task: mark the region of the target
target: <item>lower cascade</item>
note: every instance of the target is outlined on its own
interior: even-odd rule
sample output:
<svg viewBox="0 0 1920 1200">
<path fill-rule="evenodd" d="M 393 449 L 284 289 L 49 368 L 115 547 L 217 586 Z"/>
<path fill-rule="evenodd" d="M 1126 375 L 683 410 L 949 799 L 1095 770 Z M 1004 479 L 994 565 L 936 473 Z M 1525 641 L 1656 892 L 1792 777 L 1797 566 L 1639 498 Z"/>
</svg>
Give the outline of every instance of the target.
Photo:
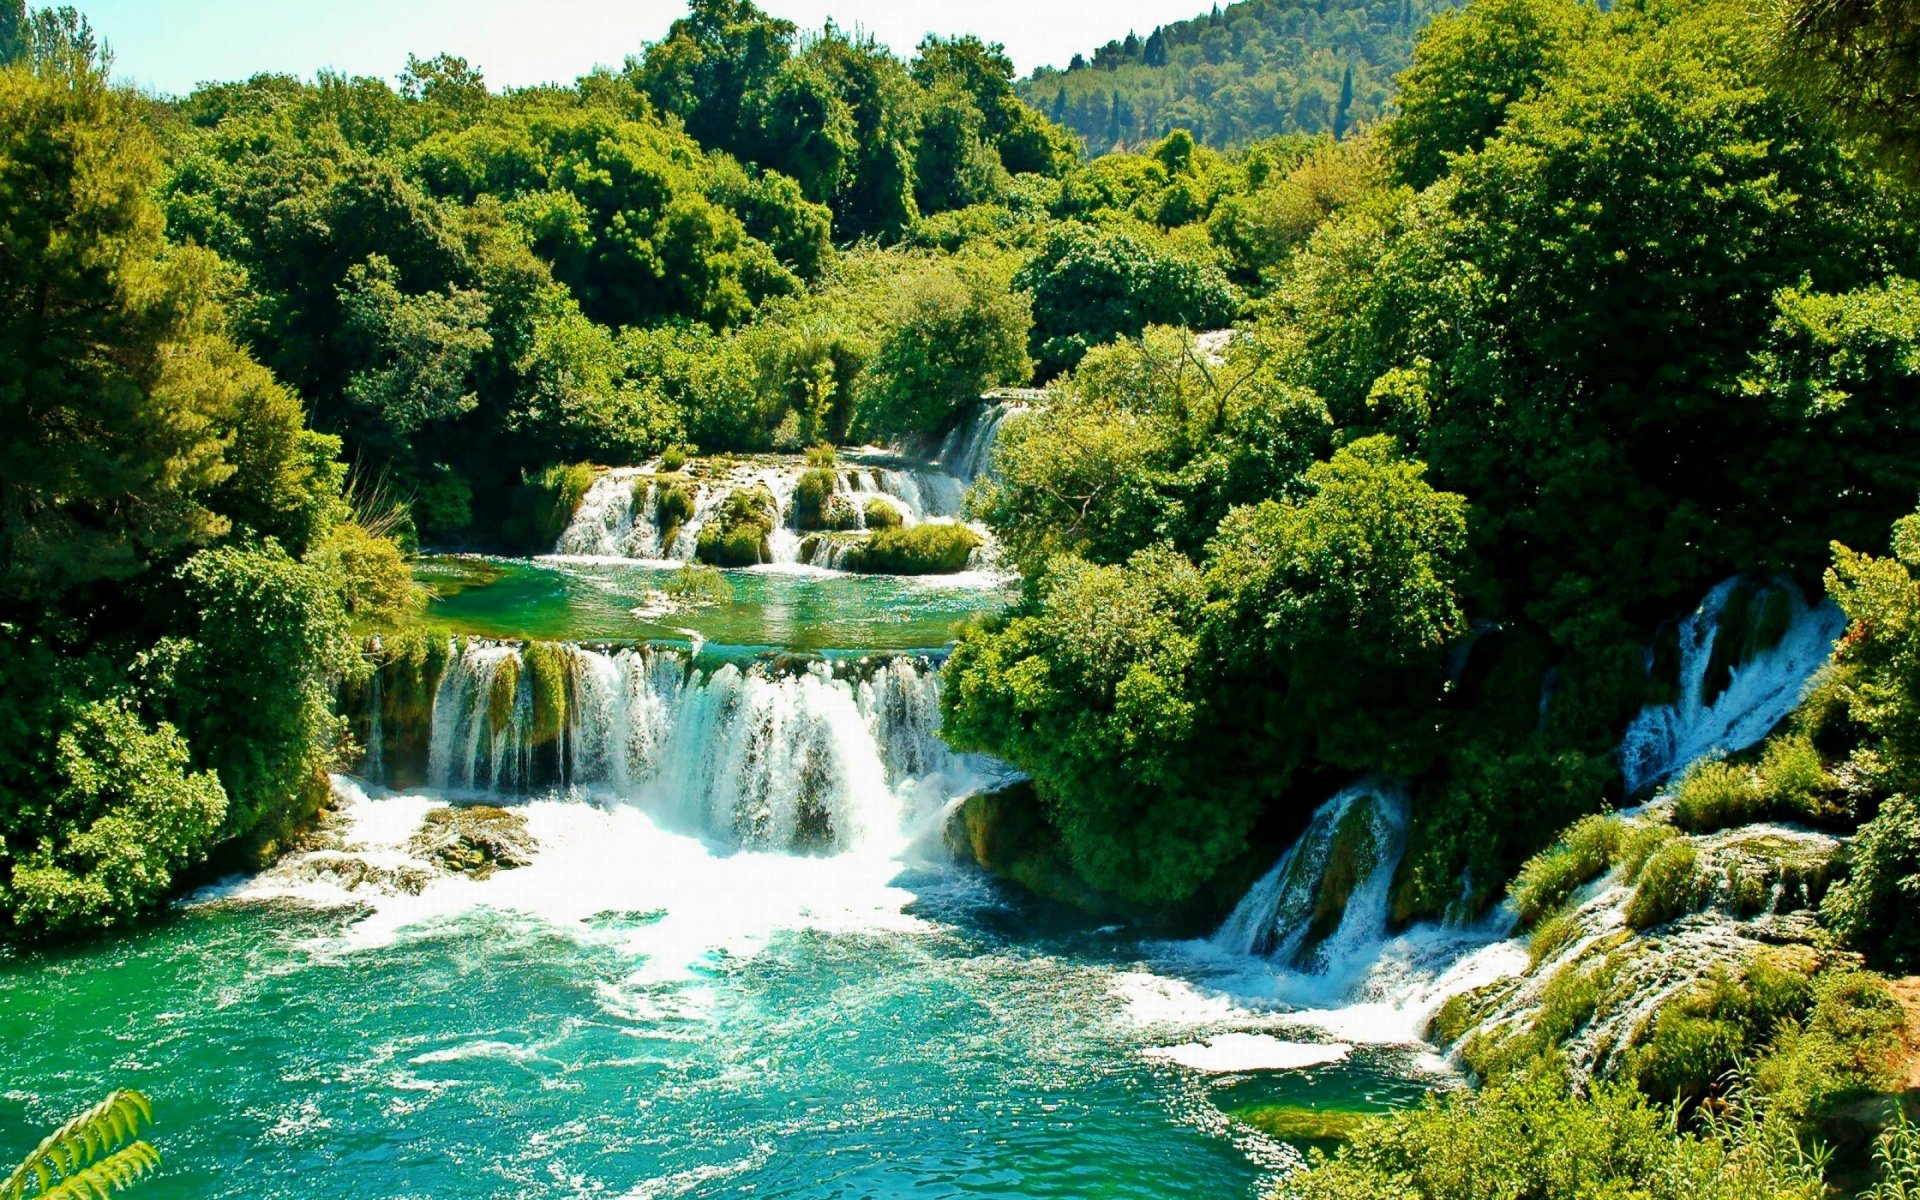
<svg viewBox="0 0 1920 1200">
<path fill-rule="evenodd" d="M 679 650 L 652 647 L 600 648 L 547 644 L 522 646 L 473 640 L 455 645 L 434 691 L 424 780 L 441 792 L 517 796 L 562 790 L 639 805 L 663 823 L 745 848 L 810 852 L 877 845 L 935 817 L 943 804 L 992 774 L 994 763 L 950 751 L 939 738 L 939 680 L 934 663 L 911 657 L 777 668 L 762 664 L 698 667 Z M 379 762 L 371 757 L 362 769 L 373 775 Z"/>
</svg>

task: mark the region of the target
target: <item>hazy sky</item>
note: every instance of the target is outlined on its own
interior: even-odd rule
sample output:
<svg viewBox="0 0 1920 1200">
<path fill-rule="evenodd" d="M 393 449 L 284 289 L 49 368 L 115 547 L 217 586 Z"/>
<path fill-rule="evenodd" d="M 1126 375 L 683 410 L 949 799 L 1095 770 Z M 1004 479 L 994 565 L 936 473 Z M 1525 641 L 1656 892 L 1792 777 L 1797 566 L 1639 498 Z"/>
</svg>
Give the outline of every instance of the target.
<svg viewBox="0 0 1920 1200">
<path fill-rule="evenodd" d="M 409 54 L 457 53 L 480 65 L 492 86 L 570 81 L 596 64 L 616 65 L 645 41 L 658 39 L 685 8 L 685 0 L 67 0 L 76 3 L 114 50 L 118 76 L 166 92 L 184 92 L 202 80 L 241 78 L 264 69 L 309 76 L 322 67 L 392 79 Z M 1041 64 L 1064 65 L 1076 51 L 1087 51 L 1110 39 L 1194 15 L 1208 6 L 1208 0 L 760 0 L 762 8 L 811 29 L 830 16 L 843 27 L 861 26 L 905 56 L 927 32 L 974 33 L 1005 44 L 1022 74 Z"/>
</svg>

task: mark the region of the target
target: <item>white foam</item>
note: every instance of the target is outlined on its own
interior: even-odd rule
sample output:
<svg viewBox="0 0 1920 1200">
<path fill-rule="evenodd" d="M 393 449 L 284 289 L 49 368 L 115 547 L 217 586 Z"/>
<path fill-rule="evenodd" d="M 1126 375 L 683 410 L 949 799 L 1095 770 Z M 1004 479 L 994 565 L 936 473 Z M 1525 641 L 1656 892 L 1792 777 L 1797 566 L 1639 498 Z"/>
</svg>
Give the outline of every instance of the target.
<svg viewBox="0 0 1920 1200">
<path fill-rule="evenodd" d="M 1296 1070 L 1342 1062 L 1351 1055 L 1354 1046 L 1343 1043 L 1309 1043 L 1284 1041 L 1270 1035 L 1247 1033 L 1227 1033 L 1199 1042 L 1170 1047 L 1143 1049 L 1142 1056 L 1170 1061 L 1206 1074 Z"/>
</svg>

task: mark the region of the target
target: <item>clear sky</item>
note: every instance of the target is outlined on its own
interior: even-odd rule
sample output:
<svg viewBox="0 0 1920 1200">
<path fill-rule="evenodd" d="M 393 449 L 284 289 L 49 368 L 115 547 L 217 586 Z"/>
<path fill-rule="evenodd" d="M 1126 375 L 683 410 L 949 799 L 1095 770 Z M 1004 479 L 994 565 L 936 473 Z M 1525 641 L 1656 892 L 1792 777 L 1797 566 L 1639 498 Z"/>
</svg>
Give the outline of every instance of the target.
<svg viewBox="0 0 1920 1200">
<path fill-rule="evenodd" d="M 617 65 L 647 41 L 658 39 L 685 9 L 685 0 L 69 0 L 82 10 L 114 51 L 118 76 L 163 92 L 183 93 L 202 80 L 240 78 L 264 70 L 310 76 L 321 67 L 391 79 L 404 65 L 407 54 L 455 53 L 479 65 L 493 87 L 571 80 L 598 64 Z M 1022 74 L 1041 64 L 1064 65 L 1073 55 L 1135 30 L 1144 35 L 1157 25 L 1190 17 L 1211 6 L 1207 0 L 763 0 L 760 7 L 812 30 L 830 16 L 843 27 L 862 27 L 906 57 L 925 33 L 973 33 L 1005 44 Z"/>
</svg>

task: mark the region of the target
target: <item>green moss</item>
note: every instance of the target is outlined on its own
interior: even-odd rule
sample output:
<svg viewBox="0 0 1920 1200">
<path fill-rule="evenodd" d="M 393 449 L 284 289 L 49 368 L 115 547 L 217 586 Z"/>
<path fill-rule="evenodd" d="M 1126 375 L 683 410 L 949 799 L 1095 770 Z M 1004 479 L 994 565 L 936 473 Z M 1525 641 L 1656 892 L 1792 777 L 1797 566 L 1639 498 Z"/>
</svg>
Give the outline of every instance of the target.
<svg viewBox="0 0 1920 1200">
<path fill-rule="evenodd" d="M 1562 911 L 1537 924 L 1529 936 L 1529 969 L 1534 969 L 1559 954 L 1579 934 L 1580 924 L 1572 911 Z"/>
<path fill-rule="evenodd" d="M 661 532 L 662 549 L 671 547 L 681 528 L 696 513 L 696 501 L 692 485 L 683 477 L 662 477 L 654 480 L 654 515 Z"/>
<path fill-rule="evenodd" d="M 865 525 L 868 530 L 875 531 L 899 528 L 903 523 L 903 518 L 898 508 L 893 503 L 876 497 L 868 500 L 864 508 Z"/>
<path fill-rule="evenodd" d="M 535 475 L 526 478 L 510 499 L 510 513 L 503 525 L 503 538 L 511 548 L 533 553 L 546 553 L 558 542 L 601 469 L 588 464 L 566 464 L 549 467 Z"/>
<path fill-rule="evenodd" d="M 1048 822 L 1032 783 L 1019 783 L 996 792 L 978 794 L 965 800 L 950 816 L 946 830 L 946 842 L 957 859 L 974 864 L 1046 900 L 1096 915 L 1127 915 L 1114 900 L 1086 884 L 1072 866 L 1058 831 Z"/>
<path fill-rule="evenodd" d="M 1369 1112 L 1291 1104 L 1254 1105 L 1235 1110 L 1230 1115 L 1235 1119 L 1289 1144 L 1331 1152 L 1351 1140 L 1380 1115 Z"/>
<path fill-rule="evenodd" d="M 830 504 L 837 487 L 837 478 L 831 470 L 816 467 L 805 472 L 799 479 L 794 492 L 794 525 L 802 531 L 817 531 L 828 527 L 826 523 Z"/>
<path fill-rule="evenodd" d="M 517 656 L 509 655 L 498 664 L 490 684 L 488 700 L 488 711 L 491 728 L 496 732 L 506 729 L 511 724 L 521 676 L 520 661 Z"/>
<path fill-rule="evenodd" d="M 867 573 L 905 575 L 952 574 L 965 570 L 975 549 L 983 544 L 983 538 L 964 525 L 940 523 L 878 530 L 855 556 L 854 569 Z"/>
<path fill-rule="evenodd" d="M 569 700 L 570 652 L 566 646 L 555 643 L 535 642 L 526 646 L 522 656 L 532 698 L 530 741 L 534 746 L 545 745 L 556 741 L 567 725 Z"/>
<path fill-rule="evenodd" d="M 1696 878 L 1697 851 L 1693 844 L 1683 839 L 1676 839 L 1663 845 L 1650 856 L 1641 873 L 1640 881 L 1628 903 L 1624 914 L 1627 924 L 1635 930 L 1645 929 L 1669 922 L 1693 910 L 1696 904 L 1699 890 Z"/>
<path fill-rule="evenodd" d="M 767 562 L 771 559 L 770 536 L 778 520 L 777 502 L 765 487 L 757 485 L 736 491 L 727 497 L 720 510 L 700 531 L 696 547 L 696 557 L 702 562 L 721 567 L 745 567 Z"/>
<path fill-rule="evenodd" d="M 1345 914 L 1353 890 L 1372 873 L 1377 864 L 1379 851 L 1375 830 L 1373 801 L 1350 804 L 1335 832 L 1323 863 L 1306 941 L 1309 946 L 1317 945 L 1336 932 Z"/>
</svg>

